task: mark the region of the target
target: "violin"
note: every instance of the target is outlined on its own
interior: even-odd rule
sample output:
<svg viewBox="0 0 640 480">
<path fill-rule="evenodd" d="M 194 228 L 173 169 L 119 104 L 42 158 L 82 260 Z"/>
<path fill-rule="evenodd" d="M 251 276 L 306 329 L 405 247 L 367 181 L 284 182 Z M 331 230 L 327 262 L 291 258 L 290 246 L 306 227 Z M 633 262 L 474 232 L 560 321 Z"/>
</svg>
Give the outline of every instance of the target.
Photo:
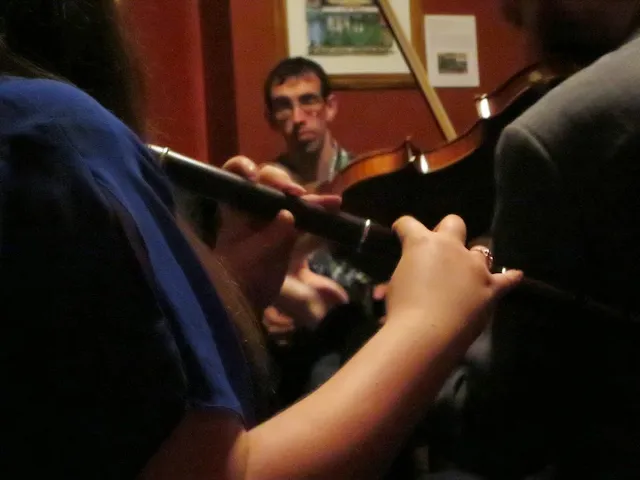
<svg viewBox="0 0 640 480">
<path fill-rule="evenodd" d="M 493 160 L 495 147 L 502 129 L 566 77 L 568 72 L 548 65 L 535 64 L 520 71 L 491 93 L 477 97 L 475 104 L 478 115 L 476 123 L 460 136 L 431 151 L 423 151 L 408 139 L 396 148 L 380 150 L 360 155 L 329 182 L 317 188 L 322 192 L 340 194 L 343 198 L 343 210 L 355 215 L 370 218 L 387 227 L 403 214 L 411 215 L 432 229 L 445 215 L 453 213 L 461 216 L 467 225 L 469 239 L 485 234 L 489 230 L 495 197 Z"/>
</svg>

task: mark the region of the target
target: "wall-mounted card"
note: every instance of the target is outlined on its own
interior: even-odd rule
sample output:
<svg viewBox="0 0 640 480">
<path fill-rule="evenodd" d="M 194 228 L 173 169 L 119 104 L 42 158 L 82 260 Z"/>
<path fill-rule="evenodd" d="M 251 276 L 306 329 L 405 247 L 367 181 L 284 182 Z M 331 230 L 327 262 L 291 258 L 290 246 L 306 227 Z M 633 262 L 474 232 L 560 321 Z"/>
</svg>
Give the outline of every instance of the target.
<svg viewBox="0 0 640 480">
<path fill-rule="evenodd" d="M 479 72 L 476 21 L 475 15 L 426 15 L 424 20 L 427 66 L 430 82 L 435 87 L 479 87 Z"/>
</svg>

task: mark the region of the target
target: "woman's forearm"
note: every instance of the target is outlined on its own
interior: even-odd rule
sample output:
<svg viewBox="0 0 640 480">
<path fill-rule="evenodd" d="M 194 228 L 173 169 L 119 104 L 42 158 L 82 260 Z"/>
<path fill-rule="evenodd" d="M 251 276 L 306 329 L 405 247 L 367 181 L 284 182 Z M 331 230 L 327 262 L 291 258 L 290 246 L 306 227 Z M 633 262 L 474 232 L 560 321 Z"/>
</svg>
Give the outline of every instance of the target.
<svg viewBox="0 0 640 480">
<path fill-rule="evenodd" d="M 412 427 L 418 422 L 451 370 L 475 337 L 478 327 L 470 326 L 459 329 L 461 323 L 449 318 L 445 320 L 416 318 L 396 323 L 392 319 L 333 377 L 315 392 L 272 419 L 247 433 L 246 478 L 252 479 L 307 478 L 370 478 L 383 473 Z M 431 322 L 429 332 L 419 322 Z"/>
<path fill-rule="evenodd" d="M 312 394 L 268 421 L 248 431 L 244 429 L 238 417 L 224 410 L 189 412 L 149 463 L 141 476 L 143 480 L 276 480 L 356 478 L 369 479 L 382 476 L 412 427 L 419 421 L 451 369 L 475 337 L 476 328 L 467 326 L 462 330 L 455 328 L 461 324 L 451 320 L 445 323 L 433 317 L 395 323 L 393 318 L 333 377 Z M 431 321 L 430 331 L 417 323 Z"/>
<path fill-rule="evenodd" d="M 418 423 L 450 372 L 482 329 L 482 325 L 468 308 L 481 297 L 476 298 L 457 312 L 450 298 L 437 301 L 437 294 L 430 292 L 429 309 L 406 302 L 407 307 L 389 314 L 387 322 L 347 364 L 316 391 L 266 422 L 248 431 L 244 430 L 238 419 L 223 412 L 190 413 L 152 464 L 153 479 L 228 479 L 369 478 L 382 475 L 411 429 Z M 466 284 L 455 285 L 456 291 L 466 292 Z"/>
</svg>

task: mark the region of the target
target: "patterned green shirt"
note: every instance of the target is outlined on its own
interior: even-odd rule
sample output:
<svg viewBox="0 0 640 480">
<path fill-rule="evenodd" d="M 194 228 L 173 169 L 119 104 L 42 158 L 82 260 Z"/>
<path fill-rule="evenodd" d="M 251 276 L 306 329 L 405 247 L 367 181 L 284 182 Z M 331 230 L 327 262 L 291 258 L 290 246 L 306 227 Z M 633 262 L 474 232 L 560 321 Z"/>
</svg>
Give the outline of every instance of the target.
<svg viewBox="0 0 640 480">
<path fill-rule="evenodd" d="M 330 172 L 330 176 L 329 180 L 332 180 L 336 174 L 345 168 L 350 164 L 353 159 L 352 155 L 346 150 L 338 146 L 336 149 L 336 153 L 332 162 Z"/>
</svg>

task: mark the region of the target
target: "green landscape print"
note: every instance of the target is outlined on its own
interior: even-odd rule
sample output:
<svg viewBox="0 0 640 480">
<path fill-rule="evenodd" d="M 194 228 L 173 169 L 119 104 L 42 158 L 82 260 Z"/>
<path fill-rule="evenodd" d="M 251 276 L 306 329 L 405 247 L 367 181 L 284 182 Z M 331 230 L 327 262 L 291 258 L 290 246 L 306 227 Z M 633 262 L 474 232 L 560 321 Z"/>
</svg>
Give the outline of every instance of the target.
<svg viewBox="0 0 640 480">
<path fill-rule="evenodd" d="M 362 55 L 383 55 L 392 53 L 394 38 L 379 11 L 373 0 L 307 0 L 306 12 L 308 31 L 308 54 L 317 56 Z"/>
</svg>

